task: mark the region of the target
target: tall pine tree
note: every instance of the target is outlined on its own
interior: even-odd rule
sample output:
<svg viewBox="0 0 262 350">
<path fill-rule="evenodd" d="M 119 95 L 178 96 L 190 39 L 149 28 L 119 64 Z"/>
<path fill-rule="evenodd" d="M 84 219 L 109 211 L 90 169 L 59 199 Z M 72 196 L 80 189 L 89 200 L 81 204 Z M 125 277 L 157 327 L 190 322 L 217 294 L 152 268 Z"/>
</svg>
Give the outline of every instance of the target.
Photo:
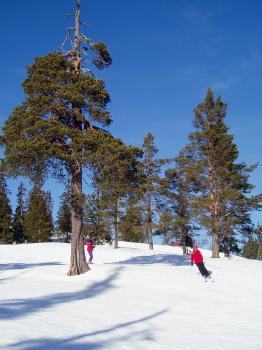
<svg viewBox="0 0 262 350">
<path fill-rule="evenodd" d="M 71 205 L 72 234 L 71 249 L 71 261 L 68 276 L 85 273 L 89 268 L 85 258 L 83 236 L 82 238 L 83 212 L 82 174 L 84 167 L 89 164 L 88 155 L 95 152 L 99 137 L 103 138 L 104 132 L 98 128 L 111 124 L 111 120 L 106 107 L 110 99 L 103 80 L 94 77 L 89 65 L 85 65 L 86 62 L 92 63 L 97 69 L 102 69 L 111 64 L 112 60 L 104 44 L 95 42 L 80 32 L 80 0 L 76 0 L 76 10 L 74 14 L 74 29 L 69 31 L 73 34 L 72 45 L 66 53 L 52 53 L 37 59 L 27 69 L 28 76 L 23 85 L 25 96 L 25 100 L 20 106 L 16 107 L 3 128 L 3 134 L 1 141 L 5 148 L 5 158 L 6 166 L 13 176 L 22 175 L 33 177 L 41 169 L 46 175 L 47 171 L 58 178 L 67 177 L 71 179 L 71 192 L 72 196 Z"/>
<path fill-rule="evenodd" d="M 221 237 L 234 235 L 237 229 L 240 230 L 250 224 L 250 214 L 252 209 L 260 207 L 261 196 L 250 196 L 253 186 L 249 182 L 249 174 L 254 170 L 255 166 L 251 167 L 247 167 L 244 163 L 236 163 L 238 155 L 237 147 L 233 142 L 233 136 L 228 133 L 228 128 L 225 123 L 225 119 L 227 106 L 220 98 L 214 99 L 213 92 L 209 88 L 206 97 L 203 103 L 199 104 L 195 109 L 194 125 L 197 130 L 190 135 L 190 147 L 194 156 L 192 170 L 195 175 L 202 186 L 202 190 L 199 196 L 195 198 L 195 208 L 198 212 L 199 222 L 207 231 L 212 237 L 212 257 L 216 258 L 219 257 L 219 246 Z"/>
<path fill-rule="evenodd" d="M 161 167 L 171 161 L 168 159 L 157 159 L 156 156 L 158 150 L 154 142 L 154 137 L 150 132 L 144 137 L 144 141 L 142 146 L 143 154 L 142 165 L 144 177 L 144 181 L 141 188 L 143 193 L 143 203 L 145 222 L 145 238 L 149 245 L 149 249 L 153 249 L 153 237 L 154 219 L 156 206 L 156 202 L 159 196 L 160 177 Z"/>
</svg>

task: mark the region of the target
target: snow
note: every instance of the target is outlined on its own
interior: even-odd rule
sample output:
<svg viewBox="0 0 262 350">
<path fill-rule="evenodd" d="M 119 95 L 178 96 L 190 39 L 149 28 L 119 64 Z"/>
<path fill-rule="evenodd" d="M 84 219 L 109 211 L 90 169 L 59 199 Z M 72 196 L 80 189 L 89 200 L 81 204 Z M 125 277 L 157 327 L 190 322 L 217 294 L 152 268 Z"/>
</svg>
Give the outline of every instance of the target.
<svg viewBox="0 0 262 350">
<path fill-rule="evenodd" d="M 153 251 L 148 250 L 148 245 L 124 242 L 120 242 L 120 249 L 114 249 L 110 246 L 96 246 L 94 253 L 94 263 L 90 271 L 80 276 L 68 277 L 66 274 L 69 268 L 70 254 L 70 245 L 62 243 L 48 243 L 13 245 L 0 245 L 0 327 L 1 333 L 0 350 L 86 350 L 90 349 L 139 350 L 191 350 L 196 349 L 211 350 L 262 350 L 262 262 L 249 260 L 239 257 L 212 259 L 210 251 L 201 250 L 204 256 L 207 269 L 212 271 L 214 283 L 204 281 L 195 266 L 191 267 L 188 258 L 183 256 L 180 248 L 157 245 Z"/>
</svg>

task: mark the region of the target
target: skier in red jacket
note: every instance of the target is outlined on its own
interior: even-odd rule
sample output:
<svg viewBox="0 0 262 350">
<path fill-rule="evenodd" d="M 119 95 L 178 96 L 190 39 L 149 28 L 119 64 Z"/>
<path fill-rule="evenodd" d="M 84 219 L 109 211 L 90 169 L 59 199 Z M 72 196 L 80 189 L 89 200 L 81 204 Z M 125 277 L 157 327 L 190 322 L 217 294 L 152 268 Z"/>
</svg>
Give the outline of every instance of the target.
<svg viewBox="0 0 262 350">
<path fill-rule="evenodd" d="M 89 255 L 89 259 L 88 263 L 92 264 L 93 256 L 93 250 L 95 247 L 94 243 L 93 243 L 92 239 L 88 239 L 87 244 L 87 251 Z"/>
<path fill-rule="evenodd" d="M 196 244 L 193 245 L 193 250 L 191 254 L 191 265 L 192 267 L 194 262 L 197 266 L 202 276 L 206 278 L 210 278 L 211 277 L 209 272 L 207 270 L 204 264 L 203 259 L 202 253 L 201 253 Z"/>
</svg>

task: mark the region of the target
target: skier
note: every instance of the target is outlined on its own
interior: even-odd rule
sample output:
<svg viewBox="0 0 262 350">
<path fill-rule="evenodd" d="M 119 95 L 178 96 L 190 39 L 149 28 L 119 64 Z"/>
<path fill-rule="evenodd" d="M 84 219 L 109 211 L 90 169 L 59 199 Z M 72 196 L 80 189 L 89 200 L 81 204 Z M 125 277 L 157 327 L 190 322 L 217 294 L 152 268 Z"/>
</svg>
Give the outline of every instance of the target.
<svg viewBox="0 0 262 350">
<path fill-rule="evenodd" d="M 204 264 L 203 259 L 202 253 L 201 253 L 196 244 L 193 245 L 193 250 L 191 254 L 191 265 L 192 267 L 194 262 L 197 266 L 202 276 L 205 277 L 205 281 L 207 278 L 211 278 L 210 274 L 207 270 Z"/>
<path fill-rule="evenodd" d="M 93 243 L 92 239 L 88 239 L 87 244 L 87 251 L 89 255 L 89 259 L 88 263 L 91 264 L 92 264 L 93 256 L 93 250 L 95 247 L 94 243 Z"/>
</svg>

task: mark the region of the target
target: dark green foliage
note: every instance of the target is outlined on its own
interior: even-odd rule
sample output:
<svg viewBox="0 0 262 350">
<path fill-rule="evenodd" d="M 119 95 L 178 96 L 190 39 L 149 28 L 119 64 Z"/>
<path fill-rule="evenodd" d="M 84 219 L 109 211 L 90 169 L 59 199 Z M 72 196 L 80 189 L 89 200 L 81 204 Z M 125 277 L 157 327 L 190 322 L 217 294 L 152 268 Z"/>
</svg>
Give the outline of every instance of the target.
<svg viewBox="0 0 262 350">
<path fill-rule="evenodd" d="M 255 229 L 255 233 L 258 245 L 257 255 L 256 259 L 261 260 L 262 260 L 262 226 L 258 224 L 256 228 Z"/>
<path fill-rule="evenodd" d="M 84 209 L 84 225 L 83 232 L 85 239 L 91 238 L 95 243 L 95 244 L 99 244 L 107 242 L 111 243 L 110 224 L 108 220 L 107 213 L 103 208 L 103 200 L 100 198 L 98 190 L 96 194 L 87 195 L 86 197 Z"/>
<path fill-rule="evenodd" d="M 139 184 L 141 174 L 139 168 L 139 162 L 138 160 L 141 156 L 141 150 L 136 147 L 127 146 L 120 140 L 108 136 L 108 139 L 106 143 L 101 140 L 97 151 L 94 155 L 93 164 L 94 179 L 95 185 L 99 192 L 103 203 L 103 207 L 107 212 L 107 217 L 110 218 L 114 231 L 114 247 L 118 248 L 118 237 L 121 212 L 121 206 L 123 205 L 123 201 L 135 192 Z"/>
<path fill-rule="evenodd" d="M 53 230 L 53 226 L 52 217 L 50 210 L 50 194 L 43 192 L 39 186 L 35 185 L 30 193 L 29 199 L 28 208 L 25 218 L 25 225 L 26 237 L 28 242 L 46 242 L 50 240 L 52 235 Z"/>
<path fill-rule="evenodd" d="M 237 239 L 233 236 L 225 236 L 220 238 L 220 251 L 225 253 L 223 254 L 228 257 L 231 254 L 229 253 L 234 253 L 239 254 L 241 251 L 241 249 L 239 248 Z"/>
<path fill-rule="evenodd" d="M 142 243 L 145 241 L 143 219 L 142 210 L 140 206 L 129 203 L 126 210 L 124 215 L 122 217 L 120 222 L 120 226 L 121 236 L 122 240 L 132 242 L 138 242 Z"/>
<path fill-rule="evenodd" d="M 6 183 L 5 178 L 1 169 L 0 170 L 0 244 L 9 244 L 13 243 L 12 219 L 12 214 L 11 207 L 10 207 Z"/>
<path fill-rule="evenodd" d="M 191 237 L 197 228 L 193 223 L 193 219 L 194 217 L 191 205 L 192 199 L 194 195 L 199 189 L 199 185 L 195 178 L 191 164 L 190 154 L 187 153 L 187 149 L 180 152 L 178 157 L 175 158 L 175 167 L 167 170 L 165 173 L 165 178 L 161 180 L 161 195 L 163 199 L 159 206 L 160 213 L 163 210 L 160 216 L 160 224 L 159 229 L 164 231 L 164 242 L 170 244 L 175 239 L 183 248 L 185 254 L 186 252 L 186 238 Z"/>
<path fill-rule="evenodd" d="M 28 77 L 23 84 L 24 90 L 27 97 L 24 103 L 15 109 L 3 128 L 3 134 L 1 140 L 5 147 L 5 154 L 9 172 L 13 175 L 24 175 L 33 178 L 40 172 L 47 168 L 52 168 L 53 173 L 60 178 L 63 173 L 63 169 L 69 170 L 70 162 L 81 157 L 81 162 L 85 163 L 86 159 L 85 155 L 93 146 L 92 140 L 95 132 L 87 132 L 90 121 L 97 122 L 107 125 L 111 122 L 108 111 L 104 108 L 109 101 L 109 96 L 104 87 L 104 82 L 89 76 L 81 74 L 75 74 L 73 64 L 67 61 L 63 55 L 58 53 L 52 53 L 44 57 L 36 59 L 34 64 L 28 67 Z M 84 127 L 77 126 L 82 124 Z"/>
<path fill-rule="evenodd" d="M 155 234 L 157 235 L 161 235 L 163 238 L 163 243 L 168 245 L 175 239 L 173 238 L 177 238 L 175 234 L 175 224 L 174 215 L 169 210 L 165 208 L 165 209 L 162 208 L 160 212 L 160 216 Z"/>
<path fill-rule="evenodd" d="M 17 204 L 13 220 L 14 241 L 17 243 L 24 243 L 26 239 L 25 226 L 25 217 L 26 211 L 25 194 L 26 190 L 22 182 L 21 182 L 18 189 L 17 200 Z"/>
<path fill-rule="evenodd" d="M 242 254 L 243 257 L 250 259 L 257 259 L 258 250 L 259 246 L 258 241 L 254 240 L 249 240 L 244 246 Z"/>
<path fill-rule="evenodd" d="M 97 56 L 92 60 L 93 64 L 99 69 L 103 69 L 112 64 L 112 59 L 104 43 L 100 42 L 93 44 L 93 49 L 97 54 Z"/>
<path fill-rule="evenodd" d="M 57 228 L 59 236 L 61 237 L 63 241 L 67 243 L 70 242 L 72 229 L 71 216 L 71 195 L 69 190 L 68 190 L 62 194 L 60 206 L 57 215 Z"/>
<path fill-rule="evenodd" d="M 242 256 L 247 257 L 245 258 L 253 259 L 262 260 L 262 226 L 258 224 L 256 228 L 253 229 L 253 231 L 248 240 L 244 245 Z"/>
</svg>

